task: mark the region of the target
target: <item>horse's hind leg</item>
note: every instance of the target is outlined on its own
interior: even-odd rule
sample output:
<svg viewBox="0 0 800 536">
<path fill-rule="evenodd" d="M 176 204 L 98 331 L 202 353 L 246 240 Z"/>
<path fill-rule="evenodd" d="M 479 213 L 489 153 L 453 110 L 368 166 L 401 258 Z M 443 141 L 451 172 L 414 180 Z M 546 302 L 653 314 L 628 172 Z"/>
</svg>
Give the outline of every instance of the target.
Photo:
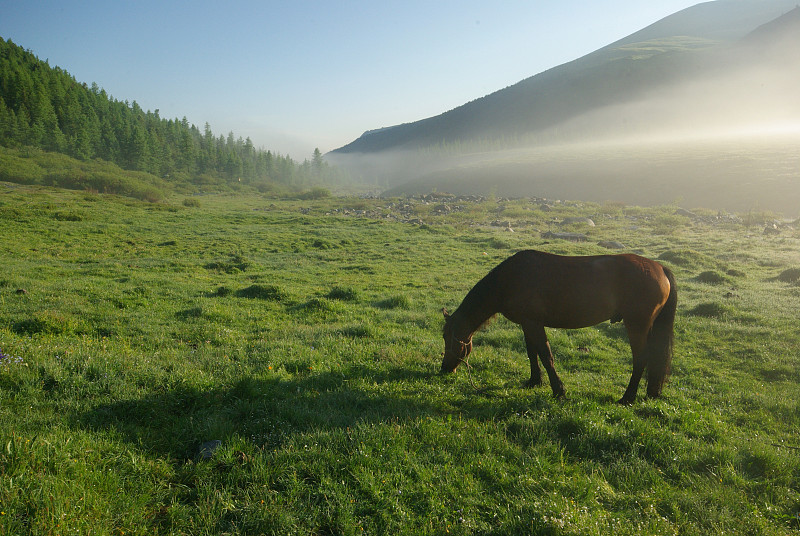
<svg viewBox="0 0 800 536">
<path fill-rule="evenodd" d="M 636 398 L 639 384 L 641 380 L 646 364 L 646 359 L 645 350 L 647 339 L 647 330 L 632 329 L 626 325 L 629 340 L 632 352 L 633 364 L 633 372 L 627 388 L 623 396 L 619 401 L 620 404 L 632 404 Z"/>
<path fill-rule="evenodd" d="M 524 325 L 523 329 L 525 337 L 527 351 L 531 367 L 531 376 L 528 385 L 535 386 L 541 384 L 541 372 L 538 363 L 536 359 L 538 355 L 548 374 L 554 397 L 563 397 L 565 394 L 565 388 L 554 367 L 554 361 L 550 345 L 543 325 L 537 324 L 533 325 Z"/>
</svg>

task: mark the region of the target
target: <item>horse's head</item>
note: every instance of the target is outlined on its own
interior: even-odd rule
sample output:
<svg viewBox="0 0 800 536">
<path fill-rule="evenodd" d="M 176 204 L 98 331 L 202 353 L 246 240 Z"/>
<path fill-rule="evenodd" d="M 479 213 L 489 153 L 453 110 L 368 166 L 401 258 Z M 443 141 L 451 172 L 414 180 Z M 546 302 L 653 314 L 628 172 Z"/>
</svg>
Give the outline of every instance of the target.
<svg viewBox="0 0 800 536">
<path fill-rule="evenodd" d="M 466 341 L 460 340 L 454 333 L 453 321 L 451 317 L 445 309 L 442 310 L 445 320 L 443 331 L 443 336 L 445 344 L 445 349 L 441 368 L 441 372 L 448 373 L 452 372 L 463 362 L 467 359 L 472 349 L 472 341 L 470 336 Z"/>
</svg>

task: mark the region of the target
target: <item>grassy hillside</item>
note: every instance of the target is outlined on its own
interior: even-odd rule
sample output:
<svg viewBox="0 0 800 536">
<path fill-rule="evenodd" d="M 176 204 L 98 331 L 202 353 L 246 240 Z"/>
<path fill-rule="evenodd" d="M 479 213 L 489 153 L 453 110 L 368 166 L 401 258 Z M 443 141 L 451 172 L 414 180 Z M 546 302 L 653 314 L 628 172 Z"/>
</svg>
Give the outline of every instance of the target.
<svg viewBox="0 0 800 536">
<path fill-rule="evenodd" d="M 532 199 L 333 199 L 289 201 L 234 195 L 170 197 L 158 205 L 109 195 L 0 183 L 0 351 L 0 534 L 699 534 L 793 534 L 800 530 L 800 341 L 796 327 L 800 233 L 753 212 L 740 218 L 703 212 L 691 215 L 667 206 L 645 209 L 614 204 L 547 203 Z M 620 408 L 616 403 L 630 375 L 630 355 L 622 326 L 607 323 L 581 330 L 549 330 L 568 398 L 552 400 L 549 388 L 522 389 L 528 370 L 520 329 L 500 318 L 476 336 L 471 370 L 440 377 L 441 307 L 454 308 L 479 278 L 505 257 L 524 247 L 571 254 L 602 253 L 601 241 L 618 241 L 674 268 L 680 288 L 674 372 L 663 398 Z M 575 243 L 541 237 L 546 230 L 582 233 L 588 240 Z M 595 227 L 567 219 L 591 216 Z"/>
<path fill-rule="evenodd" d="M 71 189 L 116 194 L 153 202 L 160 201 L 174 188 L 188 185 L 171 184 L 149 173 L 124 170 L 112 163 L 99 160 L 81 161 L 62 154 L 46 152 L 33 148 L 12 149 L 0 147 L 0 180 L 14 183 L 30 185 L 45 185 Z"/>
</svg>

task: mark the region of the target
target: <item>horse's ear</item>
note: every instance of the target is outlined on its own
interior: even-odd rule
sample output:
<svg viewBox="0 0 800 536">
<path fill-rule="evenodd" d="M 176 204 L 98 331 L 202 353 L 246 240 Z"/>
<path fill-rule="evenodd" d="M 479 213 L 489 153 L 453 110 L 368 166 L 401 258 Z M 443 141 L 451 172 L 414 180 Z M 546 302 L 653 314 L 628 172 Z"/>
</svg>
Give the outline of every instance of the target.
<svg viewBox="0 0 800 536">
<path fill-rule="evenodd" d="M 449 318 L 450 315 L 449 314 L 446 309 L 447 308 L 442 308 L 442 312 L 445 319 Z"/>
</svg>

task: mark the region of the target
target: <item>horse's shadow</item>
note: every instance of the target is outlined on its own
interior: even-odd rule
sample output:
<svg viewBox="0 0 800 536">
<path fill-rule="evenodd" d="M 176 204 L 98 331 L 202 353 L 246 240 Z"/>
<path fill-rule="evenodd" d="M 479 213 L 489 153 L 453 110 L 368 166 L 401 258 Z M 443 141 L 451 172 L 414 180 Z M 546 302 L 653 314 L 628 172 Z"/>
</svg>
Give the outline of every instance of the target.
<svg viewBox="0 0 800 536">
<path fill-rule="evenodd" d="M 383 389 L 362 389 L 365 381 L 371 384 L 405 382 L 409 384 L 436 381 L 437 374 L 419 369 L 396 368 L 380 371 L 356 365 L 341 372 L 316 372 L 245 377 L 227 387 L 206 390 L 180 384 L 137 399 L 122 400 L 100 405 L 72 417 L 75 427 L 97 431 L 105 431 L 145 451 L 176 460 L 197 457 L 199 447 L 210 440 L 220 440 L 224 443 L 235 436 L 265 448 L 276 448 L 295 435 L 315 431 L 342 429 L 364 423 L 410 420 L 429 415 L 444 415 L 454 410 L 445 403 L 410 394 L 378 395 Z"/>
<path fill-rule="evenodd" d="M 277 449 L 295 438 L 311 432 L 330 432 L 371 424 L 412 422 L 427 418 L 446 419 L 456 416 L 480 420 L 501 421 L 509 417 L 550 410 L 565 401 L 552 398 L 548 388 L 524 389 L 517 380 L 501 379 L 485 384 L 479 379 L 477 384 L 465 374 L 441 375 L 421 367 L 378 368 L 355 364 L 338 371 L 316 371 L 266 374 L 259 377 L 244 377 L 225 387 L 206 390 L 181 383 L 139 398 L 110 402 L 71 416 L 75 428 L 110 434 L 138 450 L 169 459 L 178 464 L 199 458 L 203 444 L 217 439 L 225 446 L 237 441 L 243 441 L 263 449 Z M 551 438 L 569 446 L 571 434 L 557 429 Z M 607 395 L 593 401 L 600 405 L 614 405 L 614 400 Z M 437 395 L 425 396 L 426 388 Z M 535 440 L 537 432 L 525 441 Z M 480 376 L 482 366 L 475 370 Z M 382 384 L 396 384 L 383 388 Z"/>
</svg>

